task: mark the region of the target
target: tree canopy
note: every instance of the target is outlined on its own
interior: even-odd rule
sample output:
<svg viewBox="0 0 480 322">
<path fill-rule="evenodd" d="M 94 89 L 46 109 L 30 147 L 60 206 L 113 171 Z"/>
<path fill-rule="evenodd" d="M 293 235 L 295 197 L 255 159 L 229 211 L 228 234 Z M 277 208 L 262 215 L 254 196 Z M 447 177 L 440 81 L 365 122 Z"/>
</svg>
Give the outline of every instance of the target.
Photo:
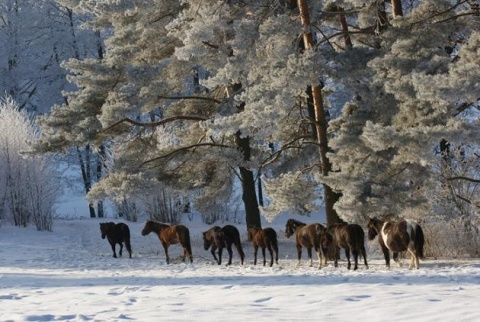
<svg viewBox="0 0 480 322">
<path fill-rule="evenodd" d="M 44 151 L 56 151 L 80 144 L 108 145 L 112 163 L 112 172 L 91 190 L 90 199 L 110 197 L 120 200 L 157 189 L 158 184 L 181 190 L 202 190 L 195 205 L 204 212 L 229 198 L 236 175 L 242 183 L 244 206 L 253 213 L 246 223 L 257 224 L 255 211 L 261 210 L 268 219 L 286 211 L 308 214 L 322 198 L 328 203 L 329 194 L 321 196 L 322 187 L 336 193 L 339 200 L 331 203 L 342 220 L 361 221 L 367 215 L 389 212 L 411 216 L 425 216 L 432 211 L 431 191 L 439 188 L 438 164 L 445 160 L 436 151 L 442 139 L 456 145 L 478 143 L 478 114 L 466 114 L 478 109 L 479 77 L 479 8 L 475 1 L 426 0 L 419 3 L 397 1 L 251 1 L 187 0 L 107 1 L 96 3 L 78 0 L 75 9 L 91 17 L 86 26 L 100 30 L 105 39 L 104 59 L 72 59 L 64 63 L 75 89 L 67 93 L 68 104 L 58 105 L 42 120 L 43 138 L 37 149 Z M 266 186 L 268 202 L 264 207 L 258 207 L 253 182 L 261 177 Z"/>
</svg>

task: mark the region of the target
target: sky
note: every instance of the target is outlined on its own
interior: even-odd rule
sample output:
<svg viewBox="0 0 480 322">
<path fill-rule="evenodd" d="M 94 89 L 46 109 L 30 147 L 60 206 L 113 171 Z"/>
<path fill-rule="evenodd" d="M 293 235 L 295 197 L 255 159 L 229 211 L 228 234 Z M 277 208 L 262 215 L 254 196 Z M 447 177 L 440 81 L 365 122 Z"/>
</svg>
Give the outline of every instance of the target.
<svg viewBox="0 0 480 322">
<path fill-rule="evenodd" d="M 284 231 L 287 218 L 296 218 L 308 223 L 324 221 L 320 215 L 307 218 L 282 216 L 272 223 L 264 223 L 264 227 L 271 226 L 278 232 L 280 253 L 279 265 L 271 267 L 253 264 L 253 248 L 249 241 L 243 224 L 231 223 L 239 228 L 246 257 L 245 265 L 240 265 L 240 258 L 234 249 L 232 266 L 226 266 L 226 251 L 222 265 L 216 265 L 209 251 L 203 249 L 202 232 L 211 227 L 196 220 L 183 222 L 190 230 L 194 260 L 193 264 L 181 262 L 182 247 L 175 245 L 170 246 L 171 263 L 167 266 L 164 252 L 156 235 L 140 236 L 145 220 L 134 223 L 126 222 L 130 228 L 133 258 L 128 258 L 126 250 L 121 258 L 113 258 L 110 245 L 100 237 L 99 223 L 107 220 L 83 218 L 55 219 L 52 232 L 38 232 L 34 227 L 20 228 L 4 223 L 0 228 L 0 321 L 275 321 L 480 321 L 478 302 L 480 298 L 480 259 L 428 259 L 421 261 L 419 270 L 408 270 L 408 257 L 401 268 L 395 265 L 388 271 L 379 250 L 378 240 L 367 242 L 368 270 L 361 262 L 357 271 L 347 270 L 343 254 L 337 269 L 331 261 L 324 268 L 309 267 L 306 252 L 303 251 L 301 264 L 297 266 L 294 238 L 285 238 Z M 123 222 L 110 217 L 108 221 Z"/>
</svg>

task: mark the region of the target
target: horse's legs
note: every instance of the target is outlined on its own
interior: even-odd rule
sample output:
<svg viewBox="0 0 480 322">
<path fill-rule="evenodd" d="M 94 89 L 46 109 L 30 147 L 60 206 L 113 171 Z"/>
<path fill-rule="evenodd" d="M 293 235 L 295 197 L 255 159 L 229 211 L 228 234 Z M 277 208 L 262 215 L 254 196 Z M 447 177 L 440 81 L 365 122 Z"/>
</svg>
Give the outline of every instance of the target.
<svg viewBox="0 0 480 322">
<path fill-rule="evenodd" d="M 270 267 L 274 266 L 273 265 L 273 250 L 271 245 L 269 244 L 267 244 L 267 248 L 270 254 Z M 265 260 L 264 258 L 264 262 L 265 263 Z M 265 258 L 265 256 L 263 257 Z M 264 266 L 266 265 L 264 264 Z"/>
<path fill-rule="evenodd" d="M 219 247 L 218 250 L 218 265 L 221 265 L 222 258 L 223 248 L 224 247 Z"/>
<path fill-rule="evenodd" d="M 307 247 L 307 254 L 310 261 L 310 267 L 313 267 L 312 249 L 311 247 Z"/>
<path fill-rule="evenodd" d="M 166 257 L 166 263 L 169 264 L 169 261 L 168 248 L 169 247 L 168 244 L 164 243 L 162 243 Z"/>
<path fill-rule="evenodd" d="M 232 263 L 232 259 L 233 253 L 232 248 L 232 244 L 228 245 L 227 243 L 227 248 L 226 246 L 229 256 L 229 260 L 227 265 L 231 265 Z"/>
<path fill-rule="evenodd" d="M 123 247 L 123 243 L 119 243 L 120 247 L 119 254 L 120 258 L 122 255 Z"/>
<path fill-rule="evenodd" d="M 411 269 L 415 266 L 416 269 L 419 269 L 419 259 L 416 252 L 415 248 L 413 244 L 410 244 L 408 248 L 409 249 L 407 249 L 411 256 L 411 260 L 409 265 L 409 269 Z"/>
<path fill-rule="evenodd" d="M 258 246 L 254 246 L 254 265 L 258 264 L 257 263 L 257 260 Z"/>
<path fill-rule="evenodd" d="M 347 259 L 347 269 L 351 269 L 350 253 L 350 252 L 349 248 L 345 248 L 345 255 Z"/>
<path fill-rule="evenodd" d="M 319 268 L 322 268 L 322 255 L 320 246 L 315 246 L 315 250 L 319 261 Z M 313 260 L 311 262 L 313 265 Z"/>
<path fill-rule="evenodd" d="M 399 254 L 398 252 L 394 252 L 393 254 L 393 258 L 395 262 L 396 262 L 399 267 L 402 267 L 403 264 L 402 263 L 399 259 L 398 256 L 399 258 Z"/>
<path fill-rule="evenodd" d="M 387 248 L 384 246 L 382 246 L 382 251 L 384 255 L 385 260 L 387 268 L 390 268 L 390 256 L 388 248 Z M 394 255 L 395 257 L 395 252 Z"/>
<path fill-rule="evenodd" d="M 358 249 L 354 248 L 353 250 L 352 248 L 352 252 L 354 259 L 354 270 L 357 270 L 358 268 L 358 259 L 359 253 Z"/>
<path fill-rule="evenodd" d="M 366 252 L 364 245 L 361 245 L 360 250 L 361 253 L 364 259 L 364 263 L 367 269 L 368 269 L 368 265 L 367 261 Z"/>
<path fill-rule="evenodd" d="M 275 261 L 278 266 L 278 246 L 279 245 L 275 244 L 274 243 L 273 248 L 275 252 Z"/>
<path fill-rule="evenodd" d="M 266 253 L 266 248 L 264 247 L 260 247 L 262 248 L 263 262 L 263 266 L 266 266 L 266 255 L 265 257 Z"/>
<path fill-rule="evenodd" d="M 113 253 L 113 257 L 116 258 L 117 258 L 116 251 L 115 249 L 116 245 L 115 243 L 110 243 Z"/>
<path fill-rule="evenodd" d="M 217 249 L 217 247 L 213 245 L 211 247 L 211 253 L 215 260 L 215 262 L 219 263 L 218 262 L 218 259 L 215 252 Z"/>
<path fill-rule="evenodd" d="M 302 250 L 302 246 L 300 245 L 296 245 L 297 251 L 297 257 L 298 261 L 297 262 L 297 266 L 299 266 L 301 261 Z"/>
</svg>

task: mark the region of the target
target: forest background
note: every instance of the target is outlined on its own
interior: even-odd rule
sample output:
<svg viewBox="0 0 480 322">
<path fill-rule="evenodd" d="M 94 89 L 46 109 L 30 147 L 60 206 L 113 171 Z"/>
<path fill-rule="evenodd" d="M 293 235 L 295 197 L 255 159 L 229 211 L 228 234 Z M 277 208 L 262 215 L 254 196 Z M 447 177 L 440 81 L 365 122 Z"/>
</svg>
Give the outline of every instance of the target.
<svg viewBox="0 0 480 322">
<path fill-rule="evenodd" d="M 112 203 L 113 214 L 134 222 L 141 216 L 175 224 L 184 212 L 201 216 L 204 222 L 233 221 L 259 226 L 263 215 L 269 221 L 284 213 L 307 215 L 324 206 L 328 224 L 344 221 L 364 224 L 367 216 L 414 219 L 428 224 L 430 235 L 456 237 L 448 248 L 429 249 L 429 256 L 460 254 L 479 256 L 479 188 L 480 8 L 478 1 L 456 0 L 394 1 L 366 0 L 320 1 L 295 0 L 245 1 L 195 1 L 147 0 L 138 1 L 22 0 L 0 1 L 0 89 L 5 95 L 0 110 L 0 219 L 22 227 L 34 223 L 39 230 L 51 230 L 57 201 L 69 183 L 79 180 L 89 202 L 89 217 L 105 217 L 104 202 Z"/>
</svg>

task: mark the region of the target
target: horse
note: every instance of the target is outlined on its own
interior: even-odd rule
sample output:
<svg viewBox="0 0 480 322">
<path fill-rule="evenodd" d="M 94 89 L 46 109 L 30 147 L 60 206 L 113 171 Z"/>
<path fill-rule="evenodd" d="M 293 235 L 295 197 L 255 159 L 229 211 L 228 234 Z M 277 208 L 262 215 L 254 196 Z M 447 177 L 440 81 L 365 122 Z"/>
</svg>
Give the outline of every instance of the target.
<svg viewBox="0 0 480 322">
<path fill-rule="evenodd" d="M 335 267 L 338 267 L 338 256 L 335 255 L 339 253 L 340 248 L 344 248 L 346 257 L 348 261 L 347 269 L 351 269 L 350 253 L 352 253 L 354 258 L 354 270 L 358 270 L 358 257 L 360 253 L 363 257 L 366 268 L 368 268 L 365 246 L 365 234 L 362 227 L 356 224 L 339 223 L 328 226 L 327 233 L 332 238 L 324 237 L 333 243 L 335 250 L 333 255 L 334 259 Z M 328 245 L 323 244 L 323 248 L 328 248 Z"/>
<path fill-rule="evenodd" d="M 378 234 L 378 239 L 385 259 L 387 268 L 390 268 L 390 256 L 389 251 L 393 251 L 393 259 L 400 267 L 402 264 L 398 258 L 398 252 L 408 251 L 411 255 L 411 260 L 409 265 L 409 269 L 413 268 L 414 265 L 417 270 L 419 267 L 419 259 L 424 257 L 423 248 L 425 243 L 423 231 L 420 225 L 417 223 L 405 220 L 397 222 L 382 221 L 382 220 L 375 218 L 370 218 L 367 225 L 368 231 L 368 236 L 369 240 L 373 240 Z"/>
<path fill-rule="evenodd" d="M 319 268 L 323 267 L 322 266 L 322 259 L 321 238 L 326 234 L 326 228 L 322 225 L 318 223 L 313 223 L 308 225 L 302 222 L 293 219 L 289 219 L 286 224 L 285 235 L 288 238 L 294 234 L 295 234 L 298 259 L 298 265 L 300 265 L 302 251 L 302 247 L 308 248 L 307 249 L 308 256 L 310 260 L 310 267 L 314 266 L 313 265 L 312 252 L 312 247 L 314 247 L 318 257 L 319 261 Z"/>
<path fill-rule="evenodd" d="M 183 263 L 188 255 L 191 264 L 193 262 L 193 258 L 192 254 L 189 229 L 183 225 L 170 225 L 150 220 L 148 220 L 145 225 L 141 233 L 143 237 L 147 235 L 153 231 L 158 237 L 164 249 L 166 257 L 166 263 L 169 264 L 170 260 L 168 253 L 168 249 L 171 244 L 181 244 L 184 250 Z"/>
<path fill-rule="evenodd" d="M 241 243 L 240 234 L 237 228 L 231 225 L 227 225 L 223 227 L 214 226 L 208 230 L 203 233 L 204 249 L 207 250 L 211 247 L 211 253 L 219 265 L 221 265 L 222 256 L 223 248 L 227 249 L 229 256 L 229 260 L 227 265 L 232 265 L 232 257 L 233 253 L 232 248 L 232 244 L 234 244 L 240 256 L 241 260 L 241 264 L 243 265 L 245 256 Z M 218 248 L 218 260 L 215 252 Z"/>
<path fill-rule="evenodd" d="M 278 244 L 277 235 L 276 231 L 272 228 L 266 228 L 262 229 L 257 227 L 248 227 L 248 235 L 253 244 L 254 250 L 254 265 L 258 264 L 257 263 L 257 256 L 258 248 L 260 247 L 262 248 L 263 262 L 264 267 L 266 263 L 265 249 L 267 248 L 270 254 L 271 259 L 270 262 L 270 267 L 274 266 L 273 265 L 273 252 L 275 252 L 275 261 L 278 266 Z"/>
<path fill-rule="evenodd" d="M 107 237 L 112 249 L 114 258 L 117 258 L 116 249 L 115 251 L 116 243 L 120 245 L 119 255 L 122 256 L 123 243 L 125 243 L 126 248 L 129 253 L 129 258 L 132 258 L 132 253 L 130 241 L 130 231 L 128 226 L 124 223 L 104 222 L 106 223 L 100 223 L 101 238 L 104 239 Z"/>
</svg>

